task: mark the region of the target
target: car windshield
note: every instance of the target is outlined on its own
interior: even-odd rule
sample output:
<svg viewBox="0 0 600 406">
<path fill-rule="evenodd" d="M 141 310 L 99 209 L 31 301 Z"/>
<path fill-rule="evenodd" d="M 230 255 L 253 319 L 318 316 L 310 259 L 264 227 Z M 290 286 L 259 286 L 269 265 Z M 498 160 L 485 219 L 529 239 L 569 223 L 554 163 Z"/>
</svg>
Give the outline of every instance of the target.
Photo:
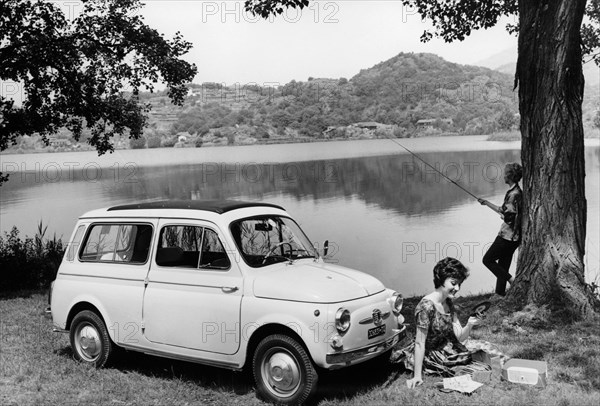
<svg viewBox="0 0 600 406">
<path fill-rule="evenodd" d="M 260 267 L 279 262 L 290 261 L 302 258 L 314 258 L 317 254 L 309 240 L 297 224 L 290 218 L 278 216 L 261 216 L 240 220 L 232 223 L 230 227 L 233 237 L 246 263 L 253 267 Z"/>
</svg>

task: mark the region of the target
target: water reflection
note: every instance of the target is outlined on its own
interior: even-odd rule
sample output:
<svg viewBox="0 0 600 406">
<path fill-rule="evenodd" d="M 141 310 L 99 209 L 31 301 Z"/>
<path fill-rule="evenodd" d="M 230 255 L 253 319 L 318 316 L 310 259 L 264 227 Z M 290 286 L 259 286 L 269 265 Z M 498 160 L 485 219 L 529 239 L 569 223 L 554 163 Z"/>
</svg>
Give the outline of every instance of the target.
<svg viewBox="0 0 600 406">
<path fill-rule="evenodd" d="M 398 155 L 281 164 L 257 163 L 250 164 L 205 162 L 195 165 L 177 165 L 135 168 L 127 171 L 122 169 L 121 178 L 105 177 L 90 182 L 90 175 L 83 171 L 74 171 L 70 179 L 53 182 L 41 182 L 33 176 L 14 179 L 3 187 L 10 197 L 2 200 L 4 208 L 25 203 L 28 199 L 26 191 L 35 190 L 40 194 L 46 194 L 45 188 L 57 189 L 72 184 L 74 189 L 86 192 L 76 194 L 103 200 L 101 196 L 110 196 L 110 201 L 133 201 L 149 199 L 223 199 L 245 197 L 256 199 L 278 192 L 298 198 L 310 198 L 316 200 L 357 196 L 368 204 L 373 204 L 385 209 L 391 209 L 399 214 L 418 215 L 442 211 L 473 198 L 420 161 L 406 154 Z M 421 153 L 422 158 L 449 178 L 478 196 L 489 196 L 503 188 L 502 169 L 504 163 L 519 160 L 518 151 L 443 153 Z"/>
</svg>

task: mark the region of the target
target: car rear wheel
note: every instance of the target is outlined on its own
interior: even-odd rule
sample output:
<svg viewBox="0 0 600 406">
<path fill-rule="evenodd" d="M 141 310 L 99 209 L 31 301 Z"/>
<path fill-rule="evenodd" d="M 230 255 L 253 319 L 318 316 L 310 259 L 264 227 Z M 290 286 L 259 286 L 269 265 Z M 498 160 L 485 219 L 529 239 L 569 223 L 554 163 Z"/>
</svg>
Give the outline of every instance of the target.
<svg viewBox="0 0 600 406">
<path fill-rule="evenodd" d="M 89 310 L 85 310 L 78 313 L 74 318 L 71 324 L 70 331 L 70 340 L 74 356 L 78 361 L 93 365 L 97 368 L 105 366 L 109 361 L 114 350 L 114 346 L 110 338 L 105 325 L 101 318 L 95 313 Z"/>
<path fill-rule="evenodd" d="M 253 357 L 253 371 L 257 389 L 259 396 L 268 401 L 278 404 L 300 404 L 313 394 L 316 389 L 318 379 L 318 375 L 314 366 L 304 347 L 291 337 L 284 335 L 272 335 L 265 338 L 258 344 Z"/>
</svg>

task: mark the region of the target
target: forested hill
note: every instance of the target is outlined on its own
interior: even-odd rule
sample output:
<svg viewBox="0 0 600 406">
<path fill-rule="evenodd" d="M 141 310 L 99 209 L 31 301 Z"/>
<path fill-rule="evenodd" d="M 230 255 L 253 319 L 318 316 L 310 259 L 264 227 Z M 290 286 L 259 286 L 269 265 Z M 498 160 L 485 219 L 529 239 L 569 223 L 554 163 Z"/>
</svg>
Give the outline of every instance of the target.
<svg viewBox="0 0 600 406">
<path fill-rule="evenodd" d="M 518 113 L 517 94 L 512 91 L 513 76 L 485 68 L 452 63 L 432 54 L 422 54 L 402 53 L 369 69 L 364 70 L 351 79 L 352 93 L 358 97 L 362 118 L 407 126 L 421 119 L 452 118 L 455 130 L 468 130 L 468 125 L 493 123 L 505 109 L 513 113 Z"/>
<path fill-rule="evenodd" d="M 515 123 L 514 117 L 518 110 L 516 93 L 512 91 L 512 76 L 485 68 L 451 63 L 433 54 L 402 53 L 392 58 L 362 71 L 350 79 L 320 79 L 310 78 L 304 82 L 293 81 L 277 88 L 253 86 L 225 86 L 214 83 L 191 85 L 191 94 L 172 127 L 173 131 L 201 135 L 218 128 L 223 128 L 220 134 L 232 126 L 249 126 L 243 130 L 258 138 L 278 136 L 323 138 L 325 130 L 328 137 L 347 137 L 358 136 L 345 127 L 355 123 L 372 122 L 389 125 L 383 129 L 395 132 L 395 136 L 414 136 L 425 130 L 431 132 L 451 132 L 465 134 L 486 134 Z M 431 126 L 419 126 L 418 120 L 432 120 Z M 502 124 L 502 114 L 510 122 Z"/>
</svg>

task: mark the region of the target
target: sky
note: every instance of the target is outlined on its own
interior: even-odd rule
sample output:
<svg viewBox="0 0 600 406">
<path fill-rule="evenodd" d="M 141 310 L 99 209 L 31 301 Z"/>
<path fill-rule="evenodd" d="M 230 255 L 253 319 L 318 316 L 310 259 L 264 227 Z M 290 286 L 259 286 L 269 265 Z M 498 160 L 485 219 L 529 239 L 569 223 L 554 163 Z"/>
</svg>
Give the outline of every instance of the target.
<svg viewBox="0 0 600 406">
<path fill-rule="evenodd" d="M 284 14 L 269 20 L 260 19 L 244 11 L 243 1 L 165 0 L 144 0 L 145 6 L 141 11 L 147 24 L 171 38 L 178 30 L 193 44 L 193 49 L 184 58 L 199 67 L 194 83 L 217 82 L 229 85 L 255 83 L 263 85 L 276 83 L 284 84 L 292 80 L 305 81 L 310 77 L 321 78 L 350 78 L 363 69 L 369 68 L 402 52 L 421 52 L 434 53 L 450 61 L 463 64 L 474 64 L 508 49 L 514 49 L 516 61 L 517 39 L 506 32 L 505 25 L 514 18 L 507 18 L 492 29 L 477 31 L 464 41 L 449 44 L 438 38 L 423 44 L 418 38 L 429 25 L 413 10 L 402 5 L 400 0 L 358 0 L 314 1 L 304 10 L 289 9 Z"/>
</svg>

